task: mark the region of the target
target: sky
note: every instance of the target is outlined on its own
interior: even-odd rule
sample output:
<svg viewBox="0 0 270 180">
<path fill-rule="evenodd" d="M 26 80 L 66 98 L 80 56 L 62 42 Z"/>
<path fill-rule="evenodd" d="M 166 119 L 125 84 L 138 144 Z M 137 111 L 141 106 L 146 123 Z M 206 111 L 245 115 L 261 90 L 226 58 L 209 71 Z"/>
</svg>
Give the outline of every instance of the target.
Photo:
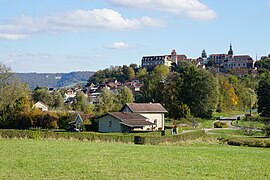
<svg viewBox="0 0 270 180">
<path fill-rule="evenodd" d="M 140 65 L 142 57 L 148 55 L 162 55 L 169 54 L 174 48 L 178 54 L 184 54 L 189 58 L 198 58 L 204 48 L 208 54 L 221 53 L 227 53 L 231 42 L 235 54 L 241 55 L 246 54 L 258 59 L 262 56 L 270 54 L 270 0 L 23 0 L 0 0 L 0 63 L 10 67 L 15 72 L 50 72 L 95 71 L 113 66 L 127 65 L 134 63 Z"/>
</svg>

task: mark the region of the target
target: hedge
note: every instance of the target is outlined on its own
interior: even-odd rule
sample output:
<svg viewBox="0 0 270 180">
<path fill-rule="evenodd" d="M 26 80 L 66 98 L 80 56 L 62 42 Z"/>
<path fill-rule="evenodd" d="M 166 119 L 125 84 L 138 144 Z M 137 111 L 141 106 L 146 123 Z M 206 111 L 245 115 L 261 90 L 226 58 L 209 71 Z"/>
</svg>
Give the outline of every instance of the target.
<svg viewBox="0 0 270 180">
<path fill-rule="evenodd" d="M 127 143 L 146 144 L 156 144 L 168 142 L 174 142 L 172 143 L 178 142 L 196 139 L 205 135 L 205 131 L 201 130 L 176 135 L 172 136 L 150 136 L 146 134 L 144 135 L 138 135 L 130 133 L 123 134 L 117 133 L 107 133 L 85 132 L 57 132 L 42 130 L 26 130 L 2 129 L 0 132 L 0 138 L 17 138 L 42 139 L 72 139 L 83 140 L 94 141 L 117 142 Z M 141 143 L 136 143 L 137 141 L 141 141 Z M 136 141 L 135 136 L 137 139 Z"/>
<path fill-rule="evenodd" d="M 227 142 L 228 145 L 237 146 L 242 146 L 255 147 L 259 147 L 270 148 L 270 138 L 235 138 L 231 139 L 228 139 Z"/>
</svg>

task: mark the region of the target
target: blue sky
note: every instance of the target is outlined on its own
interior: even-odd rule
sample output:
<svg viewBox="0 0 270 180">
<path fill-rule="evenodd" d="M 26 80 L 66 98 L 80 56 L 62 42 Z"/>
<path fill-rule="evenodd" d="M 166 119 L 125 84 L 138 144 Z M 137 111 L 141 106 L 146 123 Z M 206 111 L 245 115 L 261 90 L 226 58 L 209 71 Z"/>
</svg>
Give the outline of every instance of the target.
<svg viewBox="0 0 270 180">
<path fill-rule="evenodd" d="M 232 42 L 235 54 L 249 54 L 254 58 L 269 54 L 270 50 L 269 44 L 270 40 L 269 22 L 270 16 L 270 0 L 264 0 L 135 0 L 32 0 L 0 0 L 0 62 L 10 66 L 14 72 L 65 72 L 87 70 L 94 71 L 112 66 L 135 63 L 139 64 L 143 55 L 158 55 L 169 54 L 173 48 L 180 54 L 185 54 L 190 58 L 198 58 L 203 48 L 208 54 L 217 53 L 224 53 L 228 51 L 230 42 Z"/>
</svg>

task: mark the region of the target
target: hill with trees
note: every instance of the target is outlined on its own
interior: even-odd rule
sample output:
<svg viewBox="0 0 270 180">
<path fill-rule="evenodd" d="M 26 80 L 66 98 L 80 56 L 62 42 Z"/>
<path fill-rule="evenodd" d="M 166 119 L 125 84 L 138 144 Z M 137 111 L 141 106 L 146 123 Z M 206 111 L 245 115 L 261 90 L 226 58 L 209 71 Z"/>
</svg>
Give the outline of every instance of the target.
<svg viewBox="0 0 270 180">
<path fill-rule="evenodd" d="M 49 87 L 59 88 L 61 87 L 70 86 L 77 83 L 84 83 L 86 84 L 88 79 L 94 74 L 94 72 L 88 71 L 77 71 L 79 72 L 61 73 L 18 73 L 14 74 L 14 78 L 15 78 L 23 82 L 28 84 L 30 89 L 33 89 L 38 86 Z"/>
</svg>

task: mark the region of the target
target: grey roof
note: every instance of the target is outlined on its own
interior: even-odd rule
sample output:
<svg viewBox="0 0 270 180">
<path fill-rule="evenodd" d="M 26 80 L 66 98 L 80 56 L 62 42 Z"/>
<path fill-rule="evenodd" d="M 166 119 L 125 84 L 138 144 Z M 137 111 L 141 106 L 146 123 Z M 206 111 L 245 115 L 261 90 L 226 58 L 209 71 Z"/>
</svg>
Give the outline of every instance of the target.
<svg viewBox="0 0 270 180">
<path fill-rule="evenodd" d="M 127 103 L 122 109 L 122 110 L 127 106 L 132 112 L 149 113 L 154 112 L 165 113 L 168 111 L 159 103 Z"/>
<path fill-rule="evenodd" d="M 121 125 L 122 124 L 132 127 L 139 127 L 149 125 L 154 125 L 154 124 L 148 121 L 145 121 L 148 119 L 138 113 L 134 113 L 126 112 L 128 113 L 122 112 L 111 112 L 106 115 L 110 115 L 121 121 Z"/>
</svg>

